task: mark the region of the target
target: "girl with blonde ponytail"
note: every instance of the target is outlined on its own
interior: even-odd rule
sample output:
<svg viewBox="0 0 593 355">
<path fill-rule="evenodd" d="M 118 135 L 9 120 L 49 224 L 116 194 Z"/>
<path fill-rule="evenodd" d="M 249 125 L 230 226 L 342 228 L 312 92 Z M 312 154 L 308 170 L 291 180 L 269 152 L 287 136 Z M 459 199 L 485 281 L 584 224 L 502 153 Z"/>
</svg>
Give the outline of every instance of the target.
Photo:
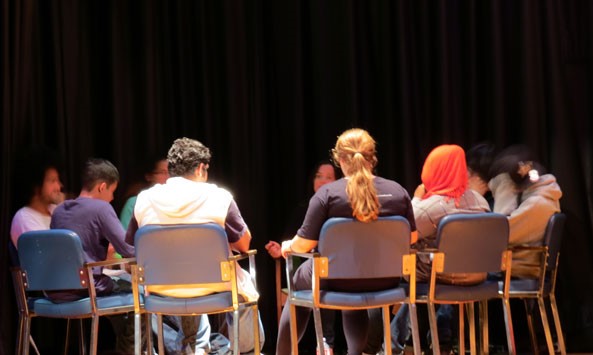
<svg viewBox="0 0 593 355">
<path fill-rule="evenodd" d="M 301 227 L 293 238 L 282 243 L 269 242 L 266 248 L 271 255 L 281 255 L 285 257 L 287 252 L 307 252 L 317 246 L 321 229 L 325 221 L 333 217 L 353 217 L 360 222 L 369 223 L 381 216 L 401 215 L 409 221 L 412 231 L 416 230 L 411 200 L 407 192 L 397 182 L 373 175 L 373 170 L 377 163 L 375 141 L 366 130 L 354 128 L 341 133 L 332 152 L 334 163 L 342 169 L 345 177 L 321 187 L 310 200 L 306 215 Z M 343 311 L 342 316 L 349 354 L 361 354 L 365 348 L 368 323 L 368 313 L 364 311 Z M 370 291 L 386 289 L 397 285 L 399 279 L 383 279 L 347 280 L 332 280 L 320 286 L 323 288 L 344 291 Z M 290 354 L 290 316 L 289 307 L 285 307 L 280 320 L 276 354 Z M 298 268 L 293 279 L 295 290 L 311 290 L 312 263 L 310 258 Z M 310 313 L 309 309 L 296 306 L 297 330 L 300 339 L 306 327 Z"/>
</svg>

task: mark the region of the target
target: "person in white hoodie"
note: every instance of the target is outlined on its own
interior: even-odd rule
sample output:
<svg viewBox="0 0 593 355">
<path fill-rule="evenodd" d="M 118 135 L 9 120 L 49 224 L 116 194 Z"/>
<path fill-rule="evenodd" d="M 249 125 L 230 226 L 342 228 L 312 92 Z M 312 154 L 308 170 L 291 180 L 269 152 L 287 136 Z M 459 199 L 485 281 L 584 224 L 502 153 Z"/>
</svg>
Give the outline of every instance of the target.
<svg viewBox="0 0 593 355">
<path fill-rule="evenodd" d="M 534 160 L 528 148 L 522 145 L 508 147 L 495 158 L 490 171 L 492 178 L 488 185 L 494 197 L 494 211 L 508 216 L 510 229 L 509 242 L 510 247 L 521 245 L 536 246 L 542 245 L 545 230 L 549 219 L 555 213 L 560 212 L 560 200 L 562 192 L 553 174 L 545 174 L 543 166 Z M 530 251 L 513 252 L 511 272 L 513 277 L 522 278 L 534 278 L 538 277 L 539 263 L 538 255 Z"/>
<path fill-rule="evenodd" d="M 208 182 L 208 171 L 211 154 L 209 149 L 199 141 L 183 137 L 175 140 L 168 153 L 167 159 L 170 178 L 163 184 L 157 184 L 139 194 L 134 209 L 134 215 L 128 227 L 126 240 L 132 244 L 135 232 L 140 227 L 151 224 L 194 224 L 214 222 L 225 228 L 231 250 L 244 253 L 249 249 L 251 234 L 230 192 L 213 184 Z M 182 317 L 182 330 L 185 335 L 177 337 L 183 339 L 181 352 L 207 353 L 210 345 L 196 342 L 196 332 L 200 328 L 209 328 L 206 317 L 189 317 Z M 185 297 L 194 297 L 227 290 L 228 289 L 180 288 L 153 287 L 148 291 L 166 296 Z M 252 351 L 253 346 L 251 311 L 246 309 L 240 316 L 240 341 L 239 348 L 242 353 Z M 259 296 L 246 271 L 238 269 L 239 293 L 248 300 L 256 300 Z M 260 337 L 262 346 L 264 341 L 263 329 L 260 322 Z M 232 317 L 227 317 L 228 329 L 232 332 L 230 324 Z"/>
</svg>

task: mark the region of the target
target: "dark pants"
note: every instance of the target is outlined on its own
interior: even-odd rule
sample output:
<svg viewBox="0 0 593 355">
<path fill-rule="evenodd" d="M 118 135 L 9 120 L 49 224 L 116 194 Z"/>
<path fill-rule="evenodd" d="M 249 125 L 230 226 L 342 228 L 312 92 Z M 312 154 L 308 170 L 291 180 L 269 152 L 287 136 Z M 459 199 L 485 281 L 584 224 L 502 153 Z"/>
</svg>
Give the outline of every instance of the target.
<svg viewBox="0 0 593 355">
<path fill-rule="evenodd" d="M 348 354 L 361 354 L 366 344 L 368 328 L 368 315 L 366 310 L 358 311 L 342 311 L 342 320 L 348 348 Z M 290 308 L 287 304 L 283 309 L 279 325 L 276 353 L 278 355 L 283 355 L 290 354 L 291 350 L 290 327 Z M 306 260 L 296 271 L 293 280 L 296 290 L 308 290 L 312 289 L 312 260 Z M 297 333 L 300 340 L 305 330 L 310 317 L 311 312 L 310 308 L 296 307 Z"/>
</svg>

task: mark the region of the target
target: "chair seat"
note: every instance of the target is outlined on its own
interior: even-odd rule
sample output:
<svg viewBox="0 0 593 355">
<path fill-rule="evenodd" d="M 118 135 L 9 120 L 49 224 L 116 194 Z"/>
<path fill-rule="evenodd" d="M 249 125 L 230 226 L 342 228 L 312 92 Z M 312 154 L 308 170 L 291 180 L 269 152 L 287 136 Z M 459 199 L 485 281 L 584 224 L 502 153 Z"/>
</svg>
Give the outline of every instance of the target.
<svg viewBox="0 0 593 355">
<path fill-rule="evenodd" d="M 341 307 L 358 307 L 356 308 L 377 307 L 386 304 L 402 302 L 406 300 L 406 292 L 401 288 L 397 288 L 395 289 L 391 289 L 379 291 L 369 292 L 354 293 L 330 291 L 320 291 L 320 304 Z M 293 294 L 296 299 L 312 302 L 313 299 L 311 290 L 304 290 L 302 291 L 295 291 Z"/>
<path fill-rule="evenodd" d="M 227 309 L 232 308 L 233 305 L 231 292 L 223 292 L 194 298 L 177 298 L 155 295 L 153 294 L 145 297 L 145 301 L 144 306 L 147 311 L 153 313 L 176 314 L 204 314 L 214 312 L 220 312 L 221 309 Z"/>
<path fill-rule="evenodd" d="M 486 281 L 480 284 L 468 286 L 455 285 L 437 284 L 435 291 L 435 300 L 443 300 L 464 302 L 486 300 L 491 298 L 499 293 L 499 286 L 498 281 Z M 429 288 L 429 284 L 425 283 L 418 283 L 416 288 L 417 296 L 420 298 L 427 298 Z"/>
<path fill-rule="evenodd" d="M 539 291 L 539 281 L 535 279 L 512 279 L 510 285 L 510 293 L 512 297 L 518 294 L 535 294 Z M 543 290 L 543 294 L 544 296 L 548 295 L 551 291 L 551 283 L 545 282 Z"/>
<path fill-rule="evenodd" d="M 32 309 L 37 316 L 54 317 L 75 317 L 79 318 L 82 316 L 91 314 L 91 307 L 90 298 L 87 297 L 76 301 L 61 303 L 55 303 L 46 298 L 35 299 L 32 304 Z M 99 309 L 112 309 L 120 307 L 133 307 L 134 303 L 132 293 L 122 293 L 101 297 L 97 297 L 97 305 Z"/>
</svg>

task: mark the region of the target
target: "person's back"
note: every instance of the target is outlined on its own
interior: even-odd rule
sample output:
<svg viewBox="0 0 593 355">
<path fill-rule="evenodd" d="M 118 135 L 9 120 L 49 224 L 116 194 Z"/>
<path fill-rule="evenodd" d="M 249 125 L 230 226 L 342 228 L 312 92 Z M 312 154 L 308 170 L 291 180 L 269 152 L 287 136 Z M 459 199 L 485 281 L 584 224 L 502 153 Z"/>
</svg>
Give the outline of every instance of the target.
<svg viewBox="0 0 593 355">
<path fill-rule="evenodd" d="M 523 245 L 538 246 L 542 244 L 545 231 L 549 218 L 555 213 L 560 212 L 560 200 L 562 192 L 553 174 L 544 174 L 544 169 L 542 165 L 534 161 L 528 148 L 524 146 L 510 146 L 498 155 L 493 163 L 491 170 L 493 178 L 489 183 L 494 199 L 494 212 L 501 213 L 508 216 L 510 229 L 509 240 L 509 246 Z M 538 256 L 534 252 L 524 251 L 513 252 L 512 277 L 530 278 L 537 277 L 539 266 Z"/>
</svg>

